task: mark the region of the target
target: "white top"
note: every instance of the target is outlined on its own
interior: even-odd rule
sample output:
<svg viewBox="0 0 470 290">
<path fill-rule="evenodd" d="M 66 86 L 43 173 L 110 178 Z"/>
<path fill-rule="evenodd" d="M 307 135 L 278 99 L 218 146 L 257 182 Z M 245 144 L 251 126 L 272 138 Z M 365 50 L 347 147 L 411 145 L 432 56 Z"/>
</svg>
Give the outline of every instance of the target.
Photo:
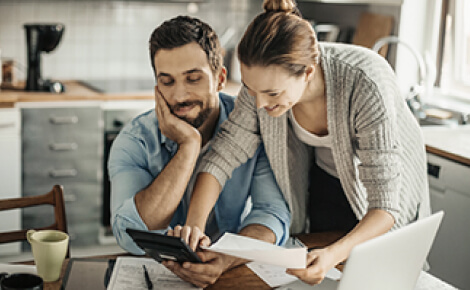
<svg viewBox="0 0 470 290">
<path fill-rule="evenodd" d="M 321 136 L 311 133 L 303 128 L 296 120 L 291 108 L 288 113 L 294 132 L 299 140 L 308 145 L 315 147 L 315 159 L 318 166 L 329 174 L 337 178 L 338 176 L 331 149 L 332 145 L 331 135 Z"/>
</svg>

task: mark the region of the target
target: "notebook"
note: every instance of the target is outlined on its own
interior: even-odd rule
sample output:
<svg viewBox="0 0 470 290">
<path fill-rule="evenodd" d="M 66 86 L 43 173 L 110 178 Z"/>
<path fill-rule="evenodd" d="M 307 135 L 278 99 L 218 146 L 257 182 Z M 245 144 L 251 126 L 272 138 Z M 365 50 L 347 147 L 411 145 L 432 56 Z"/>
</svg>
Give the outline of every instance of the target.
<svg viewBox="0 0 470 290">
<path fill-rule="evenodd" d="M 279 289 L 304 289 L 327 290 L 375 290 L 379 289 L 384 290 L 413 290 L 426 259 L 444 214 L 441 210 L 430 216 L 410 224 L 402 228 L 370 240 L 356 246 L 352 250 L 344 268 L 342 278 L 338 281 L 326 279 L 320 284 L 312 287 L 298 280 Z"/>
</svg>

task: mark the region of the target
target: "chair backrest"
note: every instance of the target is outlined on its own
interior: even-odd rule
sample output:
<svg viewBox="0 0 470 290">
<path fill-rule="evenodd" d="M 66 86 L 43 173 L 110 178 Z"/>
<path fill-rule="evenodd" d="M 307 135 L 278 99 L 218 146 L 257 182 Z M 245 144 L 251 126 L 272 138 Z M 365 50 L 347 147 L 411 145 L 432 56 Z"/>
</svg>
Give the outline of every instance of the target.
<svg viewBox="0 0 470 290">
<path fill-rule="evenodd" d="M 48 229 L 59 230 L 67 233 L 67 227 L 63 192 L 63 188 L 59 185 L 55 185 L 50 192 L 42 195 L 33 196 L 0 200 L 0 211 L 30 207 L 47 204 L 52 205 L 54 209 L 55 221 L 52 225 L 40 228 L 35 228 L 35 230 L 43 230 Z M 27 240 L 26 233 L 29 229 L 23 229 L 19 230 L 0 233 L 0 244 Z M 68 248 L 66 258 L 70 257 Z"/>
</svg>

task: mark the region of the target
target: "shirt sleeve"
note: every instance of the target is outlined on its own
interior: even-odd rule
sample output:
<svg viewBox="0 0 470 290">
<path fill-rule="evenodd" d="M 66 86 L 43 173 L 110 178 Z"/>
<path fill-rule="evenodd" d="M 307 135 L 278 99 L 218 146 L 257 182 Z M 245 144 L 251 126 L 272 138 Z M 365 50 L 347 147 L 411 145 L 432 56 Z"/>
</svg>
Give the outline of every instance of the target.
<svg viewBox="0 0 470 290">
<path fill-rule="evenodd" d="M 241 229 L 250 225 L 255 224 L 262 225 L 272 230 L 276 237 L 276 245 L 284 245 L 289 236 L 289 231 L 291 215 L 286 202 L 280 189 L 278 186 L 264 150 L 264 146 L 262 146 L 255 169 L 252 181 L 250 192 L 252 199 L 252 210 L 242 222 Z"/>
<path fill-rule="evenodd" d="M 126 132 L 123 132 L 114 140 L 110 155 L 108 166 L 111 184 L 111 222 L 113 233 L 119 245 L 125 250 L 133 254 L 139 255 L 143 255 L 144 251 L 137 246 L 126 232 L 127 228 L 143 230 L 149 230 L 141 218 L 136 207 L 134 197 L 137 193 L 150 184 L 155 179 L 147 169 L 144 150 L 140 147 L 142 143 L 138 139 Z M 152 232 L 166 233 L 167 229 Z"/>
</svg>

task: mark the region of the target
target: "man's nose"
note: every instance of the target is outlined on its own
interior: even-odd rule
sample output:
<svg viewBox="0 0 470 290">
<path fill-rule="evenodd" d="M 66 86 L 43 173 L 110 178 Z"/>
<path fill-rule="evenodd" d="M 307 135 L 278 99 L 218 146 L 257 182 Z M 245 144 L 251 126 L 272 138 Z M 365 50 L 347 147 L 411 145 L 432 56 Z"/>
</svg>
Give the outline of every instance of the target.
<svg viewBox="0 0 470 290">
<path fill-rule="evenodd" d="M 175 84 L 174 90 L 173 93 L 173 97 L 172 99 L 177 102 L 183 102 L 187 100 L 188 92 L 185 84 Z"/>
</svg>

